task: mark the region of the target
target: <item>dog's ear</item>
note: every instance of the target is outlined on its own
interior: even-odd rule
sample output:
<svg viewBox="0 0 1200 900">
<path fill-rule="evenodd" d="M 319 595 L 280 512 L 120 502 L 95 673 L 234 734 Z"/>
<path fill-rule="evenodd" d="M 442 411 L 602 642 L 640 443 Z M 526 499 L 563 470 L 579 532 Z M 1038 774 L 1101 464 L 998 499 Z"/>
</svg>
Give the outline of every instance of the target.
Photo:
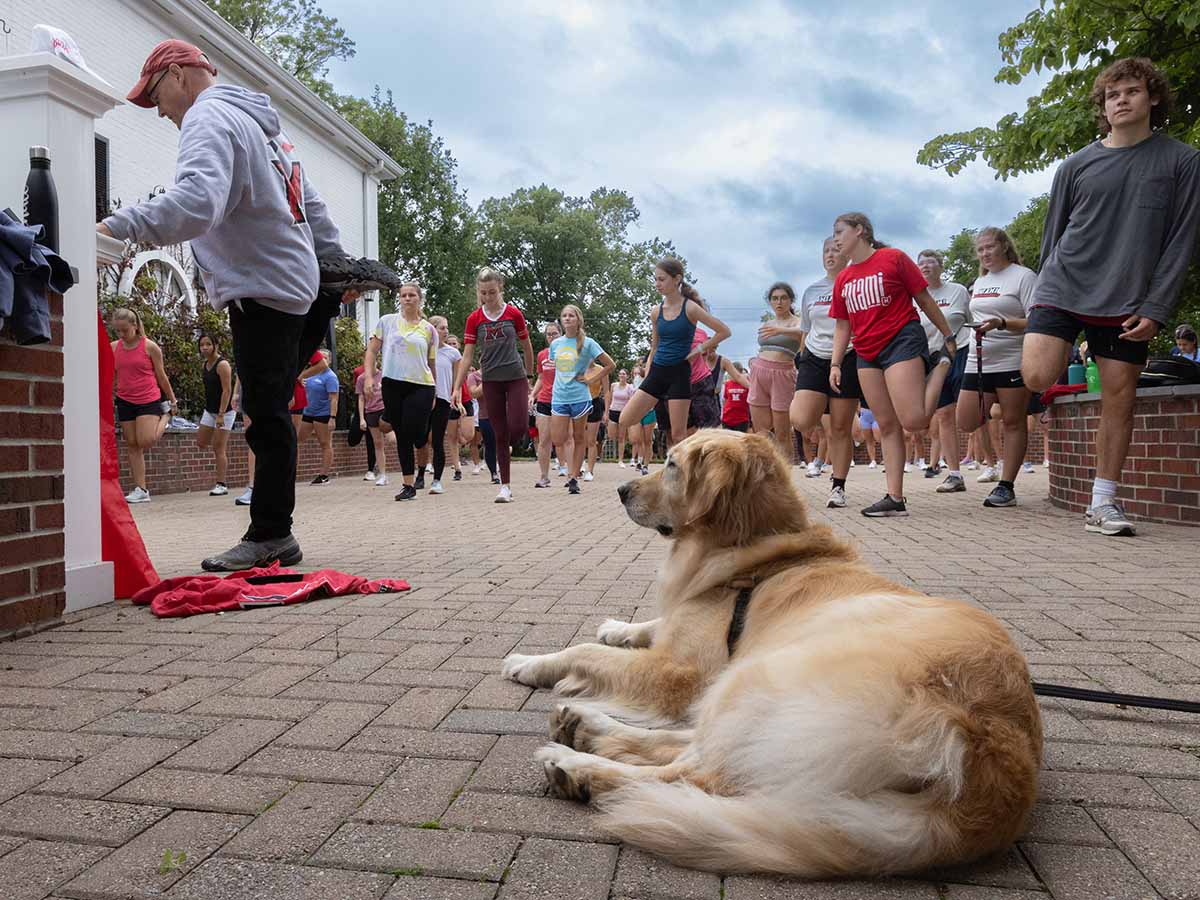
<svg viewBox="0 0 1200 900">
<path fill-rule="evenodd" d="M 685 461 L 687 478 L 687 523 L 709 530 L 720 545 L 747 543 L 760 532 L 771 510 L 765 494 L 771 489 L 771 482 L 790 477 L 786 469 L 781 470 L 781 461 L 769 438 L 764 436 L 749 436 L 736 440 L 715 440 L 694 446 Z"/>
</svg>

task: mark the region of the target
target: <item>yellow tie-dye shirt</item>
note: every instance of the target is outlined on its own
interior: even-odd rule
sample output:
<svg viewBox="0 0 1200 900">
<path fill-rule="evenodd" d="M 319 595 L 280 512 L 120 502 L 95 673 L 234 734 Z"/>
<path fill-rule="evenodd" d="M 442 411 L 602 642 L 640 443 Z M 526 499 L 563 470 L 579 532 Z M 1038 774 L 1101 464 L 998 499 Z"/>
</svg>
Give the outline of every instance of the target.
<svg viewBox="0 0 1200 900">
<path fill-rule="evenodd" d="M 398 313 L 382 316 L 372 332 L 372 337 L 382 341 L 382 373 L 384 378 L 426 385 L 435 385 L 435 378 L 428 364 L 432 346 L 436 352 L 438 341 L 436 329 L 425 319 L 410 324 Z"/>
</svg>

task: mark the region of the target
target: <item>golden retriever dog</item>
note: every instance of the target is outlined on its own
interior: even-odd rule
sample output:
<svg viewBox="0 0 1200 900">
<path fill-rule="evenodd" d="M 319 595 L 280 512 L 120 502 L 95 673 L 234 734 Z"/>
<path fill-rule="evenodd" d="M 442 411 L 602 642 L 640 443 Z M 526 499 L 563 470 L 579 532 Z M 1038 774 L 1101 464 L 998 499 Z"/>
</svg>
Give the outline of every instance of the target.
<svg viewBox="0 0 1200 900">
<path fill-rule="evenodd" d="M 608 621 L 599 630 L 600 641 L 541 656 L 510 655 L 503 663 L 505 677 L 574 697 L 551 713 L 552 743 L 538 753 L 554 794 L 597 804 L 610 834 L 682 865 L 724 872 L 761 872 L 813 878 L 903 873 L 968 861 L 1005 848 L 1020 835 L 1035 800 L 1042 741 L 1041 721 L 1023 657 L 994 617 L 961 601 L 929 597 L 875 574 L 827 527 L 810 524 L 786 464 L 768 437 L 705 429 L 674 447 L 660 472 L 622 485 L 618 492 L 631 520 L 673 541 L 659 584 L 660 619 L 639 624 Z M 731 627 L 740 594 L 748 597 L 740 634 Z"/>
</svg>

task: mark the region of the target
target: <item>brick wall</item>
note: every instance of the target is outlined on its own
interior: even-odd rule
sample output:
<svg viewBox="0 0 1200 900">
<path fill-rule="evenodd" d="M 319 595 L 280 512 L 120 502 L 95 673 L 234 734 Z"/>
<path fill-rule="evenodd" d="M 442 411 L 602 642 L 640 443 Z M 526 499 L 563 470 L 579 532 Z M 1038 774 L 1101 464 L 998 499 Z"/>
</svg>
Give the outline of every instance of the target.
<svg viewBox="0 0 1200 900">
<path fill-rule="evenodd" d="M 52 343 L 27 347 L 17 345 L 8 331 L 0 332 L 0 638 L 18 636 L 59 622 L 65 603 L 63 472 L 63 354 L 62 296 L 51 295 Z"/>
<path fill-rule="evenodd" d="M 1119 497 L 1130 515 L 1141 520 L 1177 524 L 1200 524 L 1200 386 L 1139 389 L 1130 451 L 1120 481 Z M 1100 417 L 1100 399 L 1061 398 L 1050 408 L 1054 424 L 1050 434 L 1050 499 L 1055 505 L 1081 514 L 1087 507 L 1095 471 L 1095 439 Z"/>
</svg>

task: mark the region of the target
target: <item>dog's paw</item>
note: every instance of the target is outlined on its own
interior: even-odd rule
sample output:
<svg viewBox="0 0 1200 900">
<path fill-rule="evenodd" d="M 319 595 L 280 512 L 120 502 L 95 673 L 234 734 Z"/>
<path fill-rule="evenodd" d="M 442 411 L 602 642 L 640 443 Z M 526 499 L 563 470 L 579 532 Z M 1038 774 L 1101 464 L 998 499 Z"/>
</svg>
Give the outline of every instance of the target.
<svg viewBox="0 0 1200 900">
<path fill-rule="evenodd" d="M 557 743 L 571 747 L 579 752 L 596 753 L 595 743 L 596 739 L 607 733 L 610 720 L 607 716 L 589 708 L 586 704 L 560 704 L 550 714 L 550 738 Z"/>
<path fill-rule="evenodd" d="M 550 744 L 537 751 L 536 758 L 542 765 L 552 794 L 557 797 L 587 803 L 590 799 L 590 788 L 584 767 L 581 763 L 580 755 L 569 747 L 558 744 Z"/>
<path fill-rule="evenodd" d="M 597 639 L 599 643 L 611 646 L 629 648 L 633 646 L 633 638 L 630 624 L 620 620 L 608 619 L 597 628 Z"/>
<path fill-rule="evenodd" d="M 512 653 L 503 660 L 501 673 L 504 678 L 533 687 L 541 686 L 537 678 L 539 656 L 527 655 Z"/>
<path fill-rule="evenodd" d="M 566 676 L 554 683 L 553 687 L 555 692 L 563 696 L 581 696 L 589 694 L 590 690 L 590 683 L 587 679 L 575 674 L 571 674 Z"/>
<path fill-rule="evenodd" d="M 549 734 L 551 740 L 558 744 L 564 745 L 579 750 L 575 742 L 576 731 L 581 719 L 577 709 L 565 704 L 560 704 L 551 712 Z"/>
</svg>

